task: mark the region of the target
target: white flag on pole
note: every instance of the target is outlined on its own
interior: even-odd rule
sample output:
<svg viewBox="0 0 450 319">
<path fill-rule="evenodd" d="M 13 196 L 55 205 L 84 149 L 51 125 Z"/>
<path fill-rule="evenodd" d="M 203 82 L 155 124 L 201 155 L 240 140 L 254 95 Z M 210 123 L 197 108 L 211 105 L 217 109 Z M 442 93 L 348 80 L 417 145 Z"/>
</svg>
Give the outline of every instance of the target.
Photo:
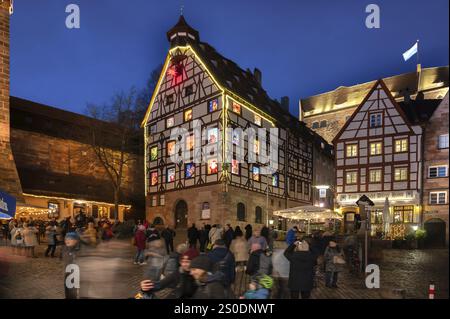
<svg viewBox="0 0 450 319">
<path fill-rule="evenodd" d="M 405 61 L 409 60 L 413 55 L 417 54 L 418 50 L 418 42 L 416 42 L 410 49 L 403 53 L 403 57 Z"/>
</svg>

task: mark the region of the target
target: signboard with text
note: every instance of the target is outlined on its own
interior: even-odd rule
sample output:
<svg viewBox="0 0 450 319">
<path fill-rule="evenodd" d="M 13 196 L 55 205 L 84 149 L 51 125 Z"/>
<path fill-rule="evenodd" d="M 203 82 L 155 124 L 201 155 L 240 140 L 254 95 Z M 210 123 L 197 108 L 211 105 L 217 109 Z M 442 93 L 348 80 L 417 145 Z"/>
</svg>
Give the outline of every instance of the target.
<svg viewBox="0 0 450 319">
<path fill-rule="evenodd" d="M 10 218 L 14 218 L 16 209 L 16 199 L 12 196 L 5 192 L 1 190 L 0 191 L 0 219 L 3 218 L 9 219 Z"/>
</svg>

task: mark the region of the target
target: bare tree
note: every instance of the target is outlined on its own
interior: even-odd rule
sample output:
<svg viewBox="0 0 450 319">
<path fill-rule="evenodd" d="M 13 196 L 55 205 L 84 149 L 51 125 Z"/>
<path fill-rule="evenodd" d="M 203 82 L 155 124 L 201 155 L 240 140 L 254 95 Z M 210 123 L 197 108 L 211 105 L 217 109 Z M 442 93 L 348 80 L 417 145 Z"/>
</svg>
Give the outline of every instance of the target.
<svg viewBox="0 0 450 319">
<path fill-rule="evenodd" d="M 121 92 L 114 95 L 110 103 L 101 106 L 92 104 L 87 104 L 87 112 L 89 116 L 100 121 L 96 121 L 90 127 L 90 144 L 100 164 L 104 168 L 109 179 L 114 193 L 114 200 L 115 210 L 114 219 L 118 218 L 119 203 L 124 179 L 126 171 L 131 165 L 136 158 L 136 154 L 140 153 L 140 142 L 141 134 L 139 126 L 141 120 L 136 101 L 137 92 L 135 88 L 131 88 L 128 92 Z"/>
</svg>

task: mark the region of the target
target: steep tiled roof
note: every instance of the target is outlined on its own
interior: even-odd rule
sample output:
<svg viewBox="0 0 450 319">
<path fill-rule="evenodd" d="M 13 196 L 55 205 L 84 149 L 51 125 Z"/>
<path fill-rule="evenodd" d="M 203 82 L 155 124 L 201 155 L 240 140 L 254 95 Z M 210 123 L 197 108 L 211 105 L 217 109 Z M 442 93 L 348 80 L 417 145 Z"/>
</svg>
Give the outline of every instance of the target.
<svg viewBox="0 0 450 319">
<path fill-rule="evenodd" d="M 409 120 L 413 124 L 421 124 L 427 122 L 431 117 L 434 112 L 442 101 L 441 99 L 435 99 L 429 100 L 415 99 L 417 100 L 412 100 L 408 102 L 400 102 L 398 103 Z"/>
</svg>

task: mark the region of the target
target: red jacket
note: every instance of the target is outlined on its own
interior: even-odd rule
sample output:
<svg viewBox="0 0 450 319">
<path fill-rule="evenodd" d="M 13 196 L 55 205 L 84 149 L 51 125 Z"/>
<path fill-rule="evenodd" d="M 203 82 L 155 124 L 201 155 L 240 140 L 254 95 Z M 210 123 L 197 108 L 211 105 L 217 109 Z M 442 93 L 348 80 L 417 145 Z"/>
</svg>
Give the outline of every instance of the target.
<svg viewBox="0 0 450 319">
<path fill-rule="evenodd" d="M 146 239 L 145 232 L 140 230 L 137 230 L 135 236 L 135 245 L 138 249 L 143 250 L 146 248 Z"/>
</svg>

